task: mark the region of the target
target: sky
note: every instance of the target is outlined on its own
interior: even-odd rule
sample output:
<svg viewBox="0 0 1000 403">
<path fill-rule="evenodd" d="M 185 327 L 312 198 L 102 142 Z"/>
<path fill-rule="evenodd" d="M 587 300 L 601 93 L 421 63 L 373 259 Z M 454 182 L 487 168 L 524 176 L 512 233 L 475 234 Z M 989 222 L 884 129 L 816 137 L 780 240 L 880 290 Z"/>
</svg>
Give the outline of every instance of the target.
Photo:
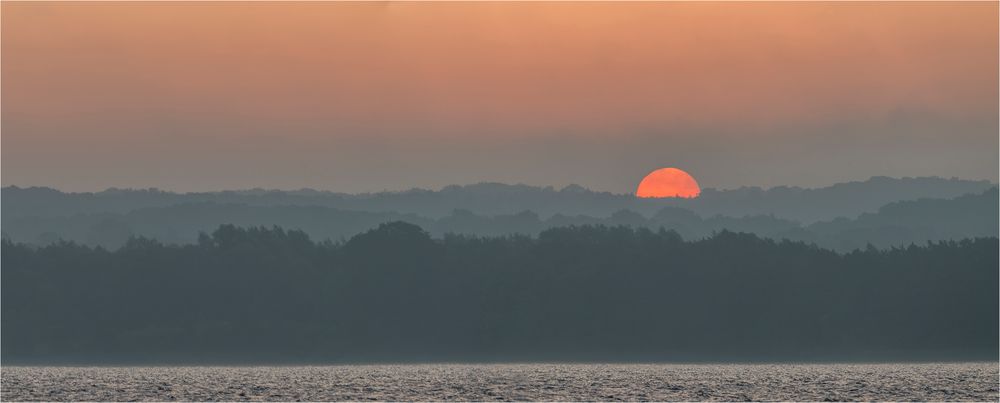
<svg viewBox="0 0 1000 403">
<path fill-rule="evenodd" d="M 998 2 L 981 3 L 416 3 L 24 3 L 2 2 L 0 20 L 2 185 L 49 186 L 68 191 L 93 191 L 113 187 L 156 188 L 179 191 L 255 188 L 310 188 L 349 192 L 431 188 L 488 181 L 561 187 L 573 183 L 600 191 L 632 192 L 645 174 L 659 167 L 679 167 L 691 173 L 704 188 L 789 185 L 815 187 L 880 175 L 998 179 Z"/>
</svg>

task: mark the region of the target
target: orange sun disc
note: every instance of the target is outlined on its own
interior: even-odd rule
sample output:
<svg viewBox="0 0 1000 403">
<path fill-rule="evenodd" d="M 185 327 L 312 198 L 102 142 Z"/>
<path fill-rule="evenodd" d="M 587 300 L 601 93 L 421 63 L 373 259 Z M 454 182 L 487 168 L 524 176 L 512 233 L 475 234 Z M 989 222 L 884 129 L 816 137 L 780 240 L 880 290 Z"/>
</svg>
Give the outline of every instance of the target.
<svg viewBox="0 0 1000 403">
<path fill-rule="evenodd" d="M 700 193 L 700 188 L 696 180 L 688 173 L 680 169 L 670 167 L 658 169 L 645 176 L 639 185 L 636 191 L 636 196 L 643 198 L 665 198 L 669 197 L 692 198 L 697 197 Z"/>
</svg>

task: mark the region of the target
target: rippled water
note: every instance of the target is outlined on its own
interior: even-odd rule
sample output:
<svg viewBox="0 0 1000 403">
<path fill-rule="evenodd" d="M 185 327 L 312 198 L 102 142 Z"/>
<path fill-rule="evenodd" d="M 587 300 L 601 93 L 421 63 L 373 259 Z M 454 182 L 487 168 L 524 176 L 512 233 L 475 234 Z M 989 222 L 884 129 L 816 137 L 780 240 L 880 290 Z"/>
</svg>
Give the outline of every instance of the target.
<svg viewBox="0 0 1000 403">
<path fill-rule="evenodd" d="M 959 364 L 797 365 L 618 365 L 614 364 L 406 365 L 365 365 L 276 367 L 2 367 L 0 390 L 2 400 L 78 401 L 83 400 L 232 401 L 251 400 L 453 400 L 470 401 L 519 400 L 575 401 L 642 400 L 672 401 L 679 400 L 714 400 L 735 401 L 754 400 L 803 401 L 843 400 L 946 401 L 998 401 L 998 363 L 966 363 Z"/>
</svg>

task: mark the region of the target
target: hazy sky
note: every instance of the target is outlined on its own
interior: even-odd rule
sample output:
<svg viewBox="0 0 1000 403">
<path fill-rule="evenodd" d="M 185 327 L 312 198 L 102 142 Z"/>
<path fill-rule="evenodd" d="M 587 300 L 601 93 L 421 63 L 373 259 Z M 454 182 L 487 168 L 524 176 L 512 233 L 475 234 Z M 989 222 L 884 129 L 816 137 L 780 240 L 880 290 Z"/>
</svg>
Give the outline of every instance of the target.
<svg viewBox="0 0 1000 403">
<path fill-rule="evenodd" d="M 646 172 L 665 165 L 687 169 L 705 187 L 796 185 L 817 186 L 874 176 L 937 176 L 998 180 L 998 3 L 240 3 L 2 3 L 2 181 L 4 185 L 46 185 L 68 190 L 97 190 L 113 186 L 192 190 L 307 187 L 354 192 L 494 181 L 559 186 L 575 183 L 599 190 L 630 193 Z"/>
</svg>

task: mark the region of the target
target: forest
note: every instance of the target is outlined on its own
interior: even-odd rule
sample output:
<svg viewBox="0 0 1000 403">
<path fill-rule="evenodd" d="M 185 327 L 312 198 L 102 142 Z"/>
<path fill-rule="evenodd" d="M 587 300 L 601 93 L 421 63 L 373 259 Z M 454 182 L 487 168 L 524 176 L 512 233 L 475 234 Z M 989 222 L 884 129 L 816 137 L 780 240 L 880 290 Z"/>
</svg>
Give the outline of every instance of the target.
<svg viewBox="0 0 1000 403">
<path fill-rule="evenodd" d="M 480 236 L 447 234 L 436 238 L 417 225 L 396 220 L 339 242 L 311 240 L 305 232 L 280 228 L 221 226 L 190 244 L 169 244 L 135 236 L 115 250 L 64 242 L 38 246 L 2 240 L 2 363 L 297 363 L 427 361 L 850 361 L 994 360 L 998 353 L 998 238 L 988 237 L 883 248 L 869 247 L 843 253 L 800 242 L 778 241 L 726 230 L 701 239 L 686 240 L 672 230 L 595 225 L 567 226 L 543 230 L 538 235 Z"/>
<path fill-rule="evenodd" d="M 781 186 L 764 189 L 757 187 L 722 189 L 705 188 L 698 198 L 638 198 L 631 194 L 617 194 L 592 190 L 573 184 L 558 189 L 520 184 L 486 183 L 447 186 L 438 190 L 416 188 L 404 191 L 352 194 L 310 189 L 290 190 L 254 189 L 180 193 L 154 189 L 109 189 L 98 192 L 67 192 L 45 187 L 3 186 L 4 203 L 1 207 L 5 219 L 24 217 L 57 217 L 99 213 L 126 213 L 140 209 L 202 203 L 231 204 L 254 206 L 298 206 L 325 207 L 349 211 L 390 212 L 438 219 L 457 209 L 489 216 L 514 214 L 529 210 L 544 218 L 556 215 L 606 217 L 618 211 L 627 210 L 646 216 L 654 215 L 664 207 L 682 208 L 704 217 L 719 215 L 731 217 L 770 215 L 807 224 L 842 217 L 853 217 L 896 201 L 924 199 L 949 199 L 972 193 L 980 193 L 997 185 L 990 182 L 935 177 L 895 178 L 876 176 L 864 181 L 843 182 L 820 188 Z"/>
<path fill-rule="evenodd" d="M 686 239 L 699 239 L 723 230 L 753 233 L 762 237 L 806 242 L 843 252 L 865 247 L 869 243 L 882 248 L 925 242 L 1000 235 L 998 209 L 999 198 L 996 186 L 980 192 L 949 198 L 926 198 L 896 201 L 851 218 L 842 217 L 807 225 L 778 215 L 704 216 L 682 207 L 662 206 L 647 216 L 633 210 L 620 209 L 604 217 L 558 213 L 545 217 L 534 211 L 489 215 L 475 212 L 476 203 L 455 203 L 469 208 L 456 208 L 440 218 L 386 211 L 349 210 L 317 205 L 253 204 L 211 201 L 190 202 L 156 207 L 145 207 L 122 213 L 106 211 L 68 215 L 39 216 L 25 213 L 31 209 L 5 206 L 3 234 L 14 241 L 42 245 L 62 240 L 115 249 L 134 236 L 154 238 L 165 243 L 191 243 L 196 241 L 199 232 L 211 231 L 223 223 L 245 227 L 277 225 L 289 229 L 303 230 L 314 240 L 344 240 L 386 222 L 405 221 L 419 225 L 436 237 L 449 233 L 488 236 L 519 234 L 535 236 L 545 229 L 573 225 L 595 225 L 645 227 L 655 230 L 662 227 L 676 231 Z M 113 209 L 112 203 L 89 206 L 93 208 Z M 45 205 L 44 198 L 31 205 Z"/>
</svg>

